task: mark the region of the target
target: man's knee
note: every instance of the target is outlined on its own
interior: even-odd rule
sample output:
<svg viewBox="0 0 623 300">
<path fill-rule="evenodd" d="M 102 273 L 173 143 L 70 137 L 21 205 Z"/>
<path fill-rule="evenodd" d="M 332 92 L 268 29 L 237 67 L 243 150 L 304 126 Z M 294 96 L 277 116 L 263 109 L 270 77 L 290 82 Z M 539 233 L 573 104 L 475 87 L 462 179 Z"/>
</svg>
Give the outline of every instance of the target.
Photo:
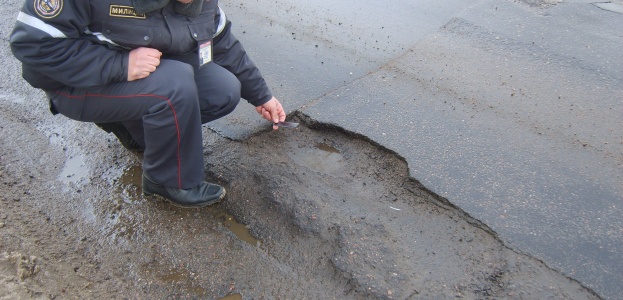
<svg viewBox="0 0 623 300">
<path fill-rule="evenodd" d="M 188 64 L 172 60 L 162 60 L 156 72 L 152 73 L 149 77 L 153 76 L 152 81 L 156 86 L 154 89 L 156 95 L 163 97 L 163 100 L 167 102 L 176 109 L 185 111 L 199 109 L 197 99 L 198 92 L 194 77 L 194 69 Z"/>
<path fill-rule="evenodd" d="M 218 79 L 218 83 L 209 92 L 200 94 L 200 100 L 202 119 L 203 124 L 224 116 L 232 112 L 240 102 L 241 96 L 241 83 L 232 73 L 228 73 Z"/>
<path fill-rule="evenodd" d="M 197 96 L 197 87 L 194 78 L 194 71 L 193 67 L 185 63 L 173 60 L 161 60 L 161 62 L 157 69 L 147 78 L 151 83 L 153 91 L 158 95 L 166 96 L 169 98 L 174 98 L 174 96 L 184 95 L 190 95 L 195 99 Z"/>
</svg>

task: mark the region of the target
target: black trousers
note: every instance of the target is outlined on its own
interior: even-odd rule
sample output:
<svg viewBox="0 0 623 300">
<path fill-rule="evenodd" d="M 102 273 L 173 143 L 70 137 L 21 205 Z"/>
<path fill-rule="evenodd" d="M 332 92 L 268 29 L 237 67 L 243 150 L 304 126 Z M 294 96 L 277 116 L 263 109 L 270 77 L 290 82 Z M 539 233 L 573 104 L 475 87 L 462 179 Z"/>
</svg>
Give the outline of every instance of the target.
<svg viewBox="0 0 623 300">
<path fill-rule="evenodd" d="M 136 141 L 144 147 L 143 171 L 155 182 L 171 187 L 185 189 L 191 188 L 204 181 L 204 170 L 202 124 L 215 120 L 232 112 L 240 101 L 241 84 L 233 74 L 213 62 L 198 68 L 176 60 L 163 59 L 157 69 L 146 78 L 130 82 L 123 82 L 87 88 L 66 88 L 48 93 L 54 109 L 65 116 L 75 120 L 98 123 L 121 122 L 128 130 Z"/>
</svg>

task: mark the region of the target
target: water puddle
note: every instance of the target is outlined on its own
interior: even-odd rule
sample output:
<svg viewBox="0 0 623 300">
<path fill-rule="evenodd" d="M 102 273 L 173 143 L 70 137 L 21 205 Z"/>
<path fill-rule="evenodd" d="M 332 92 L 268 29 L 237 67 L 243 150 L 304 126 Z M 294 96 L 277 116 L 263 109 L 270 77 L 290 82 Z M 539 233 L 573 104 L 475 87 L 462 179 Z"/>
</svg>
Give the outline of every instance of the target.
<svg viewBox="0 0 623 300">
<path fill-rule="evenodd" d="M 122 186 L 129 186 L 129 185 L 137 187 L 141 187 L 142 185 L 142 167 L 140 166 L 132 166 L 124 171 L 120 177 L 118 181 Z"/>
<path fill-rule="evenodd" d="M 177 286 L 181 288 L 187 294 L 193 298 L 197 298 L 202 299 L 207 295 L 207 289 L 197 286 L 193 283 L 193 279 L 195 274 L 188 270 L 184 269 L 168 269 L 163 272 L 158 272 L 155 270 L 162 270 L 162 268 L 156 265 L 146 264 L 142 266 L 142 267 L 146 273 L 151 273 L 156 272 L 155 277 L 159 281 L 167 285 L 172 286 Z"/>
<path fill-rule="evenodd" d="M 338 172 L 342 167 L 344 163 L 344 158 L 340 151 L 331 145 L 324 143 L 318 143 L 312 148 L 303 148 L 288 154 L 298 165 L 309 168 L 311 170 L 322 173 L 327 174 Z"/>
<path fill-rule="evenodd" d="M 121 189 L 122 201 L 129 204 L 135 202 L 142 197 L 142 166 L 133 166 L 124 170 L 117 180 L 118 186 Z"/>
<path fill-rule="evenodd" d="M 316 148 L 326 152 L 340 154 L 340 151 L 337 149 L 325 143 L 317 143 L 315 146 Z"/>
<path fill-rule="evenodd" d="M 96 221 L 97 219 L 95 214 L 94 211 L 93 205 L 91 203 L 88 199 L 85 199 L 84 204 L 85 204 L 83 210 L 82 209 L 84 220 L 91 223 L 97 222 Z"/>
<path fill-rule="evenodd" d="M 253 235 L 251 235 L 247 226 L 241 223 L 238 223 L 233 216 L 224 211 L 217 211 L 213 211 L 213 215 L 220 220 L 221 220 L 222 224 L 238 237 L 239 239 L 248 243 L 254 246 L 259 247 L 261 244 L 260 240 L 256 239 Z"/>
<path fill-rule="evenodd" d="M 66 160 L 64 167 L 57 179 L 62 182 L 67 184 L 72 183 L 77 183 L 87 179 L 88 177 L 89 170 L 84 163 L 84 158 L 80 155 L 76 155 Z"/>
<path fill-rule="evenodd" d="M 169 269 L 168 271 L 157 275 L 155 277 L 162 282 L 168 285 L 177 285 L 182 287 L 186 294 L 194 296 L 203 299 L 207 294 L 207 290 L 204 288 L 196 286 L 192 284 L 194 275 L 193 273 L 187 270 L 175 269 Z M 242 294 L 231 294 L 225 296 L 221 298 L 217 298 L 217 300 L 242 300 Z M 147 268 L 152 270 L 154 268 Z"/>
<path fill-rule="evenodd" d="M 233 294 L 220 298 L 217 299 L 219 300 L 242 300 L 242 296 L 239 294 Z"/>
<path fill-rule="evenodd" d="M 111 233 L 107 235 L 114 238 L 118 237 L 122 237 L 127 239 L 132 240 L 137 230 L 140 225 L 140 223 L 132 219 L 125 216 L 119 216 L 117 215 L 115 219 L 110 221 L 114 222 L 113 229 Z"/>
</svg>

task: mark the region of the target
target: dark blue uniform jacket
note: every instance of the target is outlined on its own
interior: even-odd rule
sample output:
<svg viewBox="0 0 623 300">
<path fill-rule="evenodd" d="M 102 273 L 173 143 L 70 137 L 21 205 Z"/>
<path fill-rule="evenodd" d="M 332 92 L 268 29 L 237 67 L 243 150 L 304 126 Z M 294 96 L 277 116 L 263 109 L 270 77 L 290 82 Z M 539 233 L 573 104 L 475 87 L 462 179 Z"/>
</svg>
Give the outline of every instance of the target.
<svg viewBox="0 0 623 300">
<path fill-rule="evenodd" d="M 231 24 L 218 6 L 218 0 L 206 0 L 198 17 L 190 17 L 177 14 L 174 9 L 175 0 L 161 9 L 143 14 L 137 14 L 132 5 L 132 0 L 26 0 L 10 38 L 12 53 L 21 61 L 24 79 L 34 87 L 49 91 L 68 86 L 81 88 L 108 84 L 127 80 L 129 50 L 140 47 L 156 48 L 163 53 L 162 59 L 177 59 L 198 67 L 198 44 L 213 39 L 213 61 L 235 74 L 242 84 L 242 98 L 257 106 L 269 101 L 272 96 L 260 72 L 248 56 L 239 42 L 230 32 Z"/>
</svg>

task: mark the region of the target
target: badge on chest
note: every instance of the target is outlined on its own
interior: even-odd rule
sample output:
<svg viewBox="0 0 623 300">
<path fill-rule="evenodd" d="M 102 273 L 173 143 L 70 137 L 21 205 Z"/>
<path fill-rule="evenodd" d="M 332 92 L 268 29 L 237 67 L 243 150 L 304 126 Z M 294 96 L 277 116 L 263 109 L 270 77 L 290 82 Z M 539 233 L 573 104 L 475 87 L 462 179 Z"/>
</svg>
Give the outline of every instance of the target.
<svg viewBox="0 0 623 300">
<path fill-rule="evenodd" d="M 199 49 L 199 60 L 200 66 L 202 66 L 212 61 L 212 41 L 210 41 L 200 44 Z"/>
</svg>

